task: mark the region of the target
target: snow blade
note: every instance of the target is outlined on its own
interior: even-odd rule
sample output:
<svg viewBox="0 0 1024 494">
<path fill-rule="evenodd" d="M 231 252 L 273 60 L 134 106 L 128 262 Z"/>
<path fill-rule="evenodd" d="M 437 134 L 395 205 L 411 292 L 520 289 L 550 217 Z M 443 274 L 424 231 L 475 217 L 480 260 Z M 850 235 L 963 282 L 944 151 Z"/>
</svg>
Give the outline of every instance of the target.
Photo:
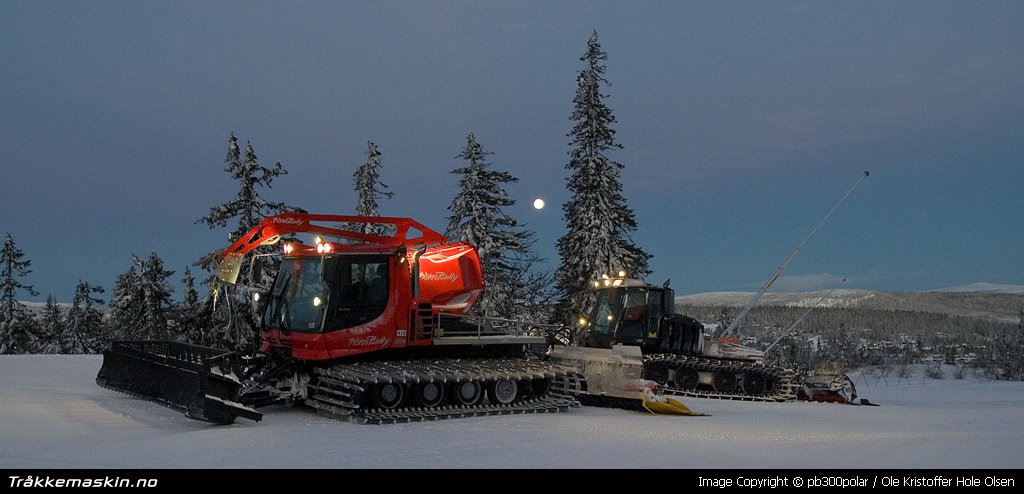
<svg viewBox="0 0 1024 494">
<path fill-rule="evenodd" d="M 659 395 L 649 388 L 645 388 L 643 392 L 643 408 L 653 413 L 658 414 L 683 415 L 690 416 L 710 416 L 710 414 L 694 411 L 688 407 L 675 397 Z"/>
<path fill-rule="evenodd" d="M 259 421 L 263 414 L 239 403 L 241 389 L 239 360 L 236 353 L 218 349 L 167 341 L 116 341 L 104 353 L 104 362 L 95 380 L 99 386 L 135 396 L 183 411 L 190 418 L 222 424 L 231 424 L 237 416 Z"/>
</svg>

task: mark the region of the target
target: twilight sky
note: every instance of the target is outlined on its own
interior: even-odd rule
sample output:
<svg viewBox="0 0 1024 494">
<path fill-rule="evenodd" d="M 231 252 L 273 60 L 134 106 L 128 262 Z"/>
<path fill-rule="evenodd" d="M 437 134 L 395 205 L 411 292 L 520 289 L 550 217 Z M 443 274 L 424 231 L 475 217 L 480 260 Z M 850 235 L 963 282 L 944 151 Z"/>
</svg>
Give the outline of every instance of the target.
<svg viewBox="0 0 1024 494">
<path fill-rule="evenodd" d="M 193 223 L 212 206 L 232 198 L 237 186 L 222 169 L 230 132 L 251 143 L 265 167 L 279 161 L 288 170 L 263 197 L 324 213 L 349 214 L 356 207 L 351 174 L 365 161 L 366 143 L 374 140 L 382 153 L 382 179 L 396 195 L 382 204 L 382 215 L 412 217 L 442 232 L 457 183 L 458 154 L 472 131 L 496 168 L 521 178 L 508 191 L 519 203 L 507 211 L 537 232 L 537 251 L 556 267 L 555 241 L 563 234 L 571 103 L 588 36 L 595 29 L 608 56 L 606 102 L 618 120 L 615 130 L 623 149 L 609 155 L 625 166 L 622 177 L 626 196 L 641 226 L 632 238 L 652 256 L 652 283 L 670 278 L 678 293 L 757 289 L 866 169 L 872 174 L 808 245 L 773 290 L 828 289 L 846 276 L 846 289 L 929 290 L 978 282 L 1024 285 L 1024 3 L 1017 1 L 706 2 L 484 1 L 274 2 L 0 1 L 0 232 L 10 232 L 33 265 L 26 283 L 69 302 L 78 278 L 111 289 L 116 275 L 130 268 L 130 255 L 160 254 L 177 283 L 184 268 L 210 249 L 227 246 L 226 232 Z M 550 205 L 538 213 L 529 204 L 539 195 Z"/>
</svg>

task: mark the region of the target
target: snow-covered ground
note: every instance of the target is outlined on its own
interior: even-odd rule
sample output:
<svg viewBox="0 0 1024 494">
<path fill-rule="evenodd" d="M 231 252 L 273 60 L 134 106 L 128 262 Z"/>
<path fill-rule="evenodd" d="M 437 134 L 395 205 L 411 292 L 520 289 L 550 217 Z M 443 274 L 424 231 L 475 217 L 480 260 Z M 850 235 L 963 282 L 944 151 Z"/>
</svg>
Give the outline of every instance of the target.
<svg viewBox="0 0 1024 494">
<path fill-rule="evenodd" d="M 562 414 L 489 417 L 410 424 L 371 426 L 332 421 L 301 408 L 269 407 L 262 423 L 242 421 L 231 426 L 218 426 L 192 420 L 173 410 L 97 387 L 93 380 L 101 363 L 101 356 L 1 356 L 0 361 L 0 468 L 233 467 L 370 467 L 695 468 L 1024 468 L 1024 383 L 972 380 L 923 380 L 919 376 L 909 384 L 891 376 L 875 387 L 875 378 L 856 378 L 861 395 L 883 406 L 868 407 L 807 403 L 753 403 L 697 399 L 684 400 L 694 409 L 713 414 L 709 417 L 658 416 L 612 409 L 582 408 Z"/>
</svg>

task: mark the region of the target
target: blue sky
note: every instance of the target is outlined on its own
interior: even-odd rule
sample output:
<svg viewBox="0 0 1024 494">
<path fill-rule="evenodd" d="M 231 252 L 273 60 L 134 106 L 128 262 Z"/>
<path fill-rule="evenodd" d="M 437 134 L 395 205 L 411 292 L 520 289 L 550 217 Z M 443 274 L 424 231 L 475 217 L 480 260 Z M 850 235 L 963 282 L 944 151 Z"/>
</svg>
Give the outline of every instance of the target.
<svg viewBox="0 0 1024 494">
<path fill-rule="evenodd" d="M 26 282 L 67 302 L 78 278 L 110 288 L 116 275 L 131 267 L 130 256 L 157 252 L 177 275 L 204 252 L 225 245 L 227 230 L 210 230 L 193 222 L 234 194 L 235 185 L 222 169 L 229 133 L 252 143 L 263 165 L 280 161 L 288 171 L 264 196 L 318 212 L 350 213 L 356 204 L 351 178 L 372 139 L 382 152 L 382 178 L 396 195 L 381 206 L 384 215 L 410 216 L 441 231 L 456 184 L 457 155 L 472 131 L 495 165 L 521 179 L 508 190 L 519 203 L 508 211 L 537 232 L 537 251 L 556 266 L 555 240 L 563 234 L 571 103 L 587 37 L 596 29 L 608 54 L 606 100 L 616 117 L 624 191 L 641 227 L 632 238 L 652 256 L 653 283 L 670 277 L 678 293 L 757 289 L 865 169 L 872 175 L 805 248 L 775 289 L 829 289 L 846 276 L 848 289 L 929 290 L 981 281 L 1024 285 L 1024 29 L 1024 2 L 524 2 L 258 2 L 0 1 L 0 225 L 34 263 Z M 528 206 L 539 195 L 550 205 L 539 213 Z"/>
</svg>

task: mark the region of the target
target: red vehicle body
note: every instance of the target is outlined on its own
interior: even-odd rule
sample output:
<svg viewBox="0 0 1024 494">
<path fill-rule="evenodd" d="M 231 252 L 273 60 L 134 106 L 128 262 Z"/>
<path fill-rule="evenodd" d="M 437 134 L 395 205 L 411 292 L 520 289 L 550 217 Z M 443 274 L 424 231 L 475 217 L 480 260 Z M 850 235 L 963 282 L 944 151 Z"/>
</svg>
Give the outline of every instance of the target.
<svg viewBox="0 0 1024 494">
<path fill-rule="evenodd" d="M 296 359 L 322 361 L 387 349 L 432 345 L 433 341 L 433 321 L 438 313 L 465 314 L 475 306 L 484 289 L 483 277 L 475 247 L 461 242 L 449 242 L 440 234 L 408 218 L 376 218 L 291 213 L 267 218 L 255 229 L 253 234 L 238 241 L 222 253 L 218 275 L 225 281 L 234 282 L 243 256 L 258 247 L 275 241 L 282 245 L 283 261 L 261 324 L 262 351 L 285 350 Z M 390 235 L 372 235 L 340 229 L 335 226 L 344 223 L 389 225 L 394 232 Z M 320 239 L 311 245 L 296 241 L 283 243 L 280 239 L 296 233 L 313 233 Z M 274 307 L 284 299 L 284 309 Z"/>
</svg>

